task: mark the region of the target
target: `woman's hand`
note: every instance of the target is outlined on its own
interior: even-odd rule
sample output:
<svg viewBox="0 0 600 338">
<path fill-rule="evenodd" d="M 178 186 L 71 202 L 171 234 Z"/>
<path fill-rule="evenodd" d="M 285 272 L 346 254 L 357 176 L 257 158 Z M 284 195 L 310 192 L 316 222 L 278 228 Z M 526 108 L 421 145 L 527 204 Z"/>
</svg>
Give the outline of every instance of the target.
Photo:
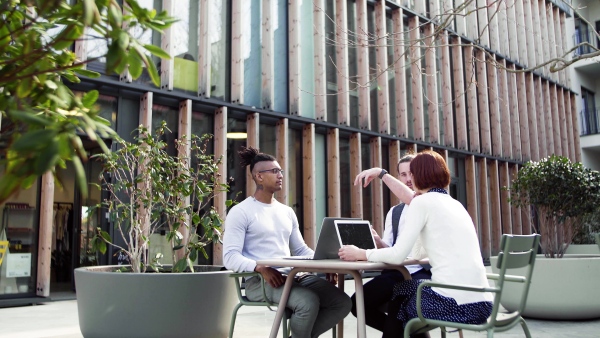
<svg viewBox="0 0 600 338">
<path fill-rule="evenodd" d="M 363 171 L 356 176 L 354 183 L 355 186 L 363 184 L 363 187 L 367 187 L 372 180 L 378 177 L 381 172 L 382 169 L 380 168 L 375 167 L 375 168 L 368 169 Z"/>
<path fill-rule="evenodd" d="M 353 245 L 345 245 L 340 248 L 338 252 L 338 256 L 343 260 L 348 261 L 366 261 L 367 259 L 366 254 L 366 250 L 360 249 L 357 247 Z"/>
</svg>

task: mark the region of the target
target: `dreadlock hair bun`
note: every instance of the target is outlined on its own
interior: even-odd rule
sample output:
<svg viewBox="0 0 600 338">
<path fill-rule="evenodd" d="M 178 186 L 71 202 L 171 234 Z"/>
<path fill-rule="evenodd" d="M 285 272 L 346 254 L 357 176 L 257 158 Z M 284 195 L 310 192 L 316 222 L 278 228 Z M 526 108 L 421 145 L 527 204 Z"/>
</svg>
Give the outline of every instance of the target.
<svg viewBox="0 0 600 338">
<path fill-rule="evenodd" d="M 238 152 L 239 157 L 240 155 L 241 161 L 241 165 L 244 167 L 250 165 L 250 171 L 252 171 L 256 163 L 263 161 L 271 161 L 269 162 L 276 161 L 274 156 L 268 154 L 262 153 L 256 148 L 250 147 L 241 146 Z"/>
</svg>

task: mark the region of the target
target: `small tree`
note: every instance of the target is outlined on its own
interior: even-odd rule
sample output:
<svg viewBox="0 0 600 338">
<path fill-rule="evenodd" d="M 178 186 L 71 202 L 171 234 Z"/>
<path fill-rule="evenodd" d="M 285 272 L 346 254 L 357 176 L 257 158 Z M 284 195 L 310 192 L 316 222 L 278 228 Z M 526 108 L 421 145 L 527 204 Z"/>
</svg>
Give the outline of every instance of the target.
<svg viewBox="0 0 600 338">
<path fill-rule="evenodd" d="M 520 170 L 510 186 L 510 195 L 509 202 L 518 207 L 531 208 L 531 223 L 541 235 L 542 250 L 547 257 L 556 258 L 561 258 L 568 246 L 579 232 L 585 231 L 585 227 L 582 226 L 586 216 L 595 211 L 600 203 L 600 173 L 584 167 L 580 162 L 574 163 L 565 157 L 553 155 L 536 162 L 528 162 Z"/>
<path fill-rule="evenodd" d="M 94 0 L 78 1 L 56 0 L 9 0 L 0 2 L 0 120 L 2 124 L 1 136 L 8 144 L 3 162 L 5 171 L 0 178 L 0 203 L 5 201 L 18 190 L 29 188 L 39 176 L 54 169 L 56 165 L 64 166 L 66 161 L 72 161 L 77 174 L 76 179 L 84 195 L 86 191 L 85 175 L 82 162 L 87 160 L 81 137 L 84 135 L 97 142 L 104 151 L 109 152 L 102 140 L 115 134 L 106 120 L 98 115 L 98 109 L 95 104 L 100 94 L 95 90 L 89 91 L 82 97 L 75 96 L 66 83 L 80 83 L 80 76 L 99 77 L 98 73 L 85 69 L 86 64 L 105 56 L 107 74 L 121 74 L 127 69 L 133 78 L 139 77 L 145 68 L 155 85 L 159 85 L 161 79 L 149 53 L 162 58 L 171 58 L 158 47 L 142 43 L 131 34 L 132 30 L 152 30 L 161 33 L 176 20 L 164 11 L 158 13 L 153 9 L 142 8 L 135 0 Z M 92 39 L 106 41 L 107 52 L 95 58 L 82 60 L 76 55 L 74 45 L 76 41 L 83 41 Z"/>
<path fill-rule="evenodd" d="M 137 129 L 138 135 L 132 143 L 118 138 L 118 149 L 108 154 L 104 153 L 96 156 L 105 164 L 100 178 L 103 186 L 109 193 L 111 197 L 98 205 L 106 208 L 119 234 L 125 242 L 124 246 L 117 244 L 106 231 L 99 230 L 93 242 L 94 248 L 104 253 L 109 243 L 119 249 L 128 257 L 133 272 L 145 272 L 147 268 L 158 269 L 156 261 L 148 258 L 148 248 L 151 235 L 163 227 L 169 227 L 167 238 L 171 243 L 174 266 L 173 271 L 193 270 L 193 264 L 199 253 L 208 257 L 204 247 L 214 241 L 220 241 L 222 220 L 217 212 L 210 205 L 215 195 L 228 190 L 228 185 L 219 182 L 218 166 L 222 161 L 207 153 L 207 145 L 210 135 L 200 137 L 192 135 L 190 139 L 176 140 L 178 148 L 190 147 L 190 156 L 172 156 L 167 153 L 167 144 L 160 139 L 167 129 L 164 121 L 152 136 L 143 126 Z M 197 233 L 198 228 L 202 229 L 202 234 Z"/>
</svg>

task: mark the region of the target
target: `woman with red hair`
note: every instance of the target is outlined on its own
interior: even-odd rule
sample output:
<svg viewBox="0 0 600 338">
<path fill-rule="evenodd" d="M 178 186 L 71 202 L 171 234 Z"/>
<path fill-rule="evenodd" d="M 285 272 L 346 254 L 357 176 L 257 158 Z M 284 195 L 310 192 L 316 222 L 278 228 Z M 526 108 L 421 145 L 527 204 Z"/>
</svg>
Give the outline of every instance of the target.
<svg viewBox="0 0 600 338">
<path fill-rule="evenodd" d="M 402 263 L 411 253 L 411 258 L 418 259 L 429 257 L 433 282 L 468 285 L 482 287 L 488 287 L 485 268 L 481 257 L 479 244 L 473 221 L 463 205 L 448 194 L 446 188 L 450 182 L 450 174 L 444 159 L 437 152 L 425 151 L 416 155 L 410 164 L 414 192 L 382 168 L 372 168 L 364 171 L 357 175 L 354 184 L 359 185 L 362 181 L 365 188 L 371 181 L 379 177 L 403 202 L 410 205 L 406 211 L 406 223 L 393 247 L 369 250 L 360 249 L 354 246 L 344 246 L 339 251 L 340 258 L 347 261 L 364 260 L 394 264 Z M 424 287 L 421 306 L 424 317 L 428 318 L 474 324 L 484 323 L 492 312 L 492 294 L 449 289 Z M 383 337 L 387 338 L 402 335 L 404 325 L 411 319 L 417 317 L 416 302 L 416 291 L 422 280 L 407 280 L 395 284 L 391 307 L 397 314 L 398 322 L 384 330 Z"/>
</svg>

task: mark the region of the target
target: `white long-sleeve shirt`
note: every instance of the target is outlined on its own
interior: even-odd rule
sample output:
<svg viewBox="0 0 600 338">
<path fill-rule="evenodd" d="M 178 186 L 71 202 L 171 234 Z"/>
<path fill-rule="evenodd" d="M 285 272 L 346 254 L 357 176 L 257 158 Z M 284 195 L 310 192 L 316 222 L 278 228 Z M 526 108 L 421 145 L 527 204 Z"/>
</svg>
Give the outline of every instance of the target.
<svg viewBox="0 0 600 338">
<path fill-rule="evenodd" d="M 397 241 L 394 247 L 372 250 L 367 250 L 368 261 L 392 263 L 400 263 L 407 257 L 419 237 L 429 258 L 432 274 L 432 281 L 442 283 L 459 284 L 483 287 L 488 287 L 485 268 L 482 261 L 478 240 L 471 217 L 462 205 L 450 196 L 442 193 L 431 192 L 414 198 L 406 212 L 406 223 L 399 233 Z M 492 300 L 491 294 L 438 288 L 432 290 L 444 296 L 454 298 L 458 304 L 464 304 Z M 417 250 L 412 253 L 412 258 L 419 259 L 424 258 Z"/>
<path fill-rule="evenodd" d="M 300 232 L 297 217 L 292 209 L 274 199 L 269 205 L 258 201 L 252 197 L 248 198 L 231 208 L 226 218 L 223 242 L 223 260 L 226 268 L 239 272 L 254 271 L 257 260 L 276 257 L 313 255 L 315 253 L 305 243 Z M 277 269 L 284 273 L 289 272 L 290 268 Z"/>
</svg>

